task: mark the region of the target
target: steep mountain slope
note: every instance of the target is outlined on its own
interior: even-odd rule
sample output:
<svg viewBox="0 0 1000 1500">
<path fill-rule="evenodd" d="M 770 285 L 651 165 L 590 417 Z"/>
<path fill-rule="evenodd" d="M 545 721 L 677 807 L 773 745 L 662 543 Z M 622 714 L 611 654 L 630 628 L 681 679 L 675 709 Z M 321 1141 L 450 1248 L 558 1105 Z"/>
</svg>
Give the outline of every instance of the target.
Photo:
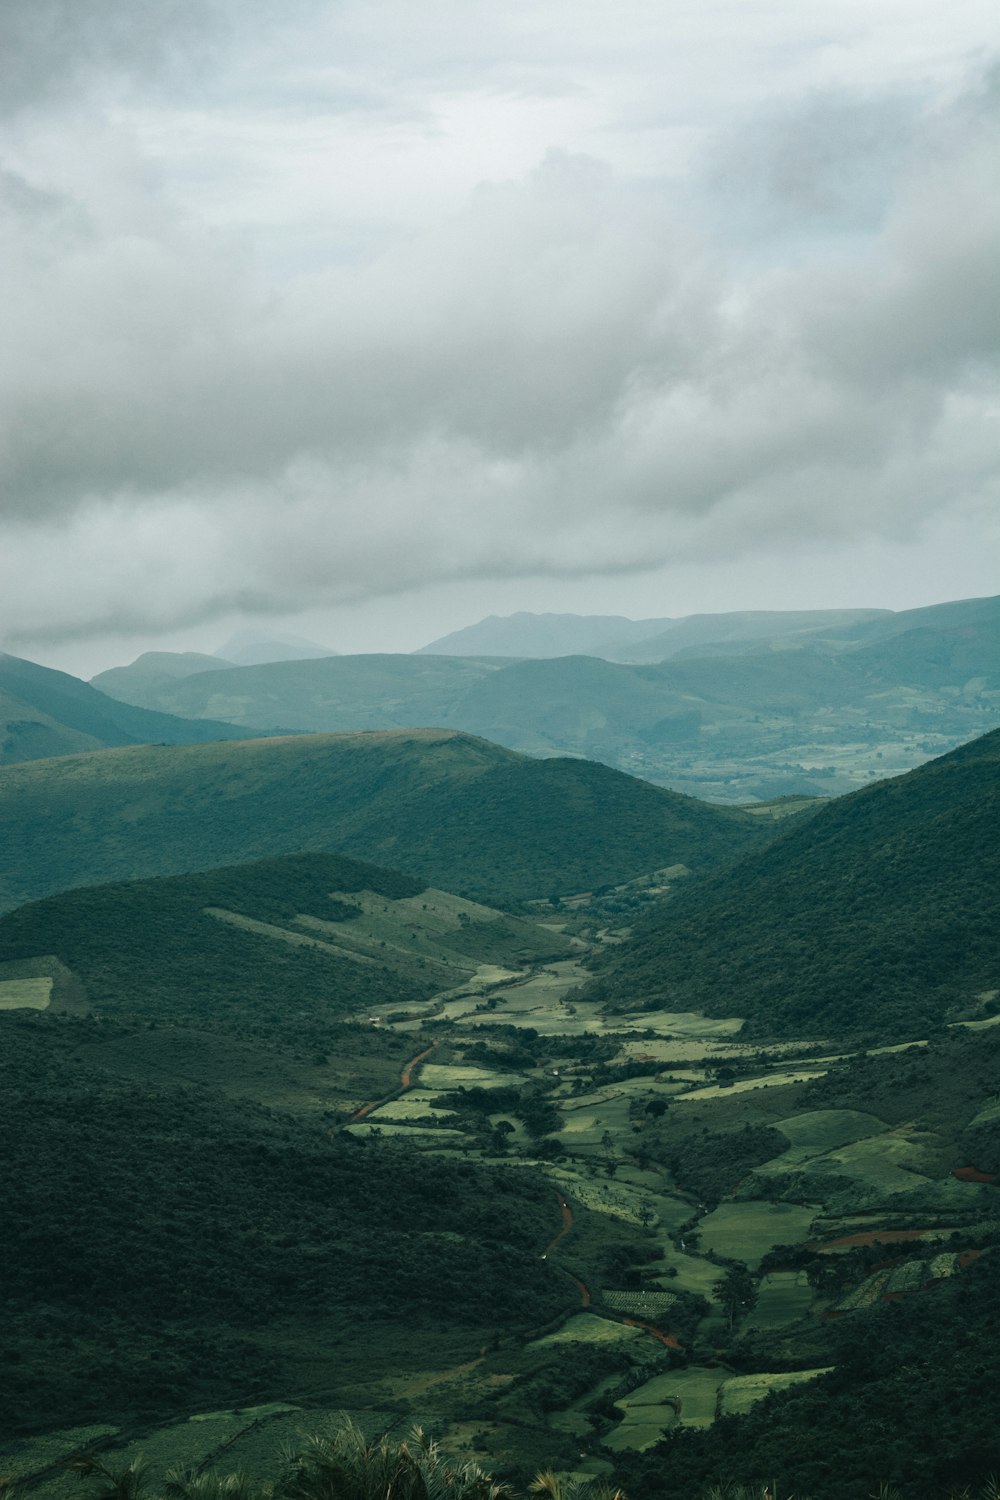
<svg viewBox="0 0 1000 1500">
<path fill-rule="evenodd" d="M 917 770 L 829 804 L 803 825 L 792 825 L 770 848 L 672 898 L 637 929 L 634 943 L 612 958 L 602 984 L 609 994 L 644 995 L 648 1004 L 747 1017 L 756 1033 L 886 1037 L 918 1034 L 946 1019 L 977 1013 L 984 997 L 1000 990 L 1000 928 L 996 920 L 1000 890 L 1000 851 L 994 834 L 1000 817 L 1000 732 L 994 732 Z"/>
<path fill-rule="evenodd" d="M 217 722 L 200 715 L 188 721 L 160 711 L 153 712 L 110 697 L 74 677 L 16 657 L 0 654 L 0 763 L 9 763 L 127 744 L 158 743 L 179 744 L 241 738 L 245 732 L 231 724 Z"/>
<path fill-rule="evenodd" d="M 129 748 L 4 768 L 0 773 L 0 814 L 6 830 L 0 875 L 0 905 L 4 909 L 70 886 L 204 869 L 300 850 L 338 852 L 406 871 L 462 894 L 520 899 L 587 889 L 679 861 L 702 872 L 772 838 L 774 828 L 738 811 L 714 808 L 592 763 L 558 759 L 535 761 L 466 735 L 443 731 L 398 731 L 350 735 L 295 737 L 198 746 Z"/>
</svg>

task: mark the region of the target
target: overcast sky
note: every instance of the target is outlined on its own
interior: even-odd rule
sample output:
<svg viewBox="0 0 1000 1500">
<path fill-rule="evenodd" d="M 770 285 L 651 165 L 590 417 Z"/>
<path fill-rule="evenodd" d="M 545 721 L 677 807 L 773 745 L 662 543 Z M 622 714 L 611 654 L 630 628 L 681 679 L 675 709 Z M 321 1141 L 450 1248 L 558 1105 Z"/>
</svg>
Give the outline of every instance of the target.
<svg viewBox="0 0 1000 1500">
<path fill-rule="evenodd" d="M 522 609 L 676 616 L 704 610 L 922 604 L 999 591 L 1000 12 L 986 0 L 419 0 L 5 0 L 0 11 L 0 476 L 0 639 L 9 651 L 87 675 L 151 649 L 216 649 L 234 629 L 302 635 L 340 650 L 409 649 L 485 615 Z"/>
</svg>

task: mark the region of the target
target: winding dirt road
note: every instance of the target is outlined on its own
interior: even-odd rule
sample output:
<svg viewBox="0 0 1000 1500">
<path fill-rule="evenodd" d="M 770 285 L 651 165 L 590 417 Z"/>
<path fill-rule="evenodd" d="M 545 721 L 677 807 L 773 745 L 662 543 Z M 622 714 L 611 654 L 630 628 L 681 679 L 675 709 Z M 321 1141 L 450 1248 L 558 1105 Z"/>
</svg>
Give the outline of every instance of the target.
<svg viewBox="0 0 1000 1500">
<path fill-rule="evenodd" d="M 369 1113 L 387 1103 L 412 1087 L 413 1072 L 430 1054 L 439 1044 L 435 1041 L 411 1058 L 402 1069 L 399 1089 L 379 1100 L 365 1103 L 348 1119 L 347 1124 L 352 1124 L 365 1118 Z"/>
</svg>

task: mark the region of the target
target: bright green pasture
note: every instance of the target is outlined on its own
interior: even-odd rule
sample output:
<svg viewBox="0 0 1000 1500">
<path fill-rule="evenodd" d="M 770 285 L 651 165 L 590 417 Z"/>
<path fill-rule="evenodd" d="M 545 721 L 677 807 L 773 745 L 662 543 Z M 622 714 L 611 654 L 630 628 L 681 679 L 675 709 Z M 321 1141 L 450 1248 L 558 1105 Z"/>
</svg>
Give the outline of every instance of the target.
<svg viewBox="0 0 1000 1500">
<path fill-rule="evenodd" d="M 443 933 L 452 933 L 460 928 L 465 920 L 476 922 L 491 922 L 500 916 L 497 910 L 429 886 L 416 896 L 388 902 L 386 898 L 366 891 L 368 909 L 377 912 L 378 908 L 388 905 L 396 912 L 410 915 L 414 921 L 431 931 L 436 930 Z M 333 893 L 346 902 L 354 903 L 359 898 L 343 893 Z"/>
<path fill-rule="evenodd" d="M 837 1149 L 886 1132 L 891 1127 L 874 1115 L 852 1110 L 816 1110 L 787 1118 L 776 1122 L 776 1127 L 790 1141 L 790 1151 L 779 1160 L 785 1161 L 794 1152 L 804 1159 Z"/>
<path fill-rule="evenodd" d="M 920 1137 L 893 1131 L 853 1142 L 829 1152 L 822 1158 L 822 1168 L 840 1176 L 850 1177 L 858 1186 L 885 1194 L 905 1193 L 929 1182 L 929 1176 L 920 1170 L 927 1160 L 927 1145 Z M 821 1164 L 813 1163 L 813 1171 Z"/>
<path fill-rule="evenodd" d="M 702 1427 L 710 1426 L 716 1417 L 718 1391 L 727 1377 L 727 1372 L 720 1368 L 692 1366 L 655 1376 L 614 1404 L 628 1412 L 640 1412 L 667 1403 L 675 1403 L 680 1425 Z"/>
<path fill-rule="evenodd" d="M 669 1406 L 630 1409 L 624 1413 L 622 1421 L 609 1433 L 602 1438 L 602 1446 L 615 1452 L 625 1450 L 644 1451 L 656 1445 L 671 1428 L 676 1426 L 678 1421 L 675 1410 Z"/>
<path fill-rule="evenodd" d="M 665 1257 L 658 1267 L 661 1271 L 676 1270 L 676 1276 L 661 1274 L 654 1278 L 652 1284 L 666 1291 L 684 1291 L 703 1296 L 711 1302 L 714 1296 L 713 1287 L 722 1274 L 722 1269 L 700 1256 L 686 1253 L 675 1246 L 672 1241 L 664 1237 L 661 1242 Z"/>
<path fill-rule="evenodd" d="M 719 1395 L 719 1415 L 724 1416 L 743 1414 L 772 1391 L 781 1391 L 826 1373 L 834 1367 L 820 1367 L 808 1370 L 768 1374 L 755 1374 L 733 1377 L 722 1385 Z"/>
<path fill-rule="evenodd" d="M 440 1064 L 428 1062 L 421 1065 L 420 1077 L 423 1088 L 437 1092 L 452 1091 L 462 1088 L 492 1088 L 506 1086 L 519 1087 L 527 1082 L 526 1075 L 492 1070 L 470 1064 Z"/>
<path fill-rule="evenodd" d="M 728 1085 L 717 1084 L 699 1088 L 678 1096 L 678 1102 L 699 1101 L 711 1098 L 727 1097 L 755 1090 L 804 1082 L 823 1076 L 826 1070 L 815 1069 L 806 1071 L 774 1072 L 747 1079 Z"/>
<path fill-rule="evenodd" d="M 437 1091 L 429 1091 L 422 1089 L 414 1089 L 393 1100 L 370 1111 L 366 1118 L 380 1125 L 386 1121 L 405 1121 L 428 1117 L 444 1120 L 454 1119 L 454 1112 L 434 1106 L 431 1101 L 437 1096 Z"/>
<path fill-rule="evenodd" d="M 50 976 L 0 981 L 0 1011 L 22 1009 L 45 1010 L 50 1003 L 53 981 Z"/>
<path fill-rule="evenodd" d="M 777 1271 L 766 1274 L 761 1280 L 756 1304 L 743 1325 L 744 1331 L 770 1331 L 779 1329 L 806 1316 L 812 1307 L 815 1295 L 804 1271 Z"/>
<path fill-rule="evenodd" d="M 641 1012 L 642 1018 L 648 1028 L 658 1033 L 659 1042 L 650 1042 L 650 1048 L 663 1044 L 668 1039 L 694 1039 L 701 1040 L 729 1038 L 737 1034 L 745 1023 L 742 1017 L 710 1018 L 698 1012 L 673 1013 L 664 1011 Z"/>
<path fill-rule="evenodd" d="M 765 1254 L 776 1244 L 796 1244 L 809 1237 L 808 1231 L 816 1209 L 796 1204 L 749 1201 L 723 1203 L 698 1223 L 702 1247 L 724 1257 L 742 1261 L 752 1269 L 756 1268 Z"/>
<path fill-rule="evenodd" d="M 623 1092 L 616 1097 L 612 1095 L 606 1096 L 599 1104 L 583 1105 L 574 1100 L 563 1101 L 559 1108 L 562 1125 L 560 1136 L 572 1150 L 600 1150 L 603 1135 L 608 1132 L 617 1139 L 630 1136 L 630 1097 Z"/>
<path fill-rule="evenodd" d="M 558 1344 L 586 1343 L 591 1344 L 627 1343 L 648 1337 L 644 1331 L 591 1313 L 581 1312 L 570 1317 L 560 1330 L 532 1341 L 527 1348 L 540 1348 Z"/>
<path fill-rule="evenodd" d="M 969 1030 L 983 1030 L 994 1026 L 1000 1023 L 1000 1014 L 988 1017 L 951 1023 L 954 1027 L 958 1027 Z"/>
<path fill-rule="evenodd" d="M 564 1168 L 552 1168 L 548 1175 L 576 1199 L 584 1208 L 621 1219 L 630 1224 L 639 1224 L 639 1201 L 649 1196 L 633 1188 L 602 1176 L 588 1177 Z"/>
<path fill-rule="evenodd" d="M 345 1128 L 350 1134 L 365 1138 L 376 1130 L 386 1137 L 395 1136 L 429 1147 L 436 1145 L 451 1147 L 471 1139 L 461 1131 L 444 1128 L 424 1127 L 391 1122 L 381 1123 L 379 1116 L 371 1121 L 366 1117 L 360 1121 L 347 1125 Z"/>
</svg>

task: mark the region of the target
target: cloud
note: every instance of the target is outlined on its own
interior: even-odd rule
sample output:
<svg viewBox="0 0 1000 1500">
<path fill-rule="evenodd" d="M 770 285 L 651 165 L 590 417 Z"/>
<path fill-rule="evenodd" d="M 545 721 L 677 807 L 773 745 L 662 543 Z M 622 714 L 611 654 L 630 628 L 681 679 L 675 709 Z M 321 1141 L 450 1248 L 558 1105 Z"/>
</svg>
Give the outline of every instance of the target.
<svg viewBox="0 0 1000 1500">
<path fill-rule="evenodd" d="M 454 578 L 612 574 L 817 539 L 908 535 L 953 504 L 986 506 L 995 495 L 998 212 L 991 184 L 999 129 L 993 81 L 986 75 L 957 100 L 929 103 L 912 91 L 860 97 L 828 88 L 720 134 L 686 181 L 556 146 L 531 166 L 447 195 L 447 206 L 376 235 L 361 252 L 281 271 L 281 254 L 264 269 L 253 228 L 220 217 L 150 149 L 150 116 L 117 108 L 94 109 L 87 91 L 102 68 L 171 80 L 169 59 L 203 35 L 221 47 L 231 20 L 220 6 L 182 5 L 146 40 L 95 21 L 73 60 L 41 34 L 68 14 L 52 0 L 21 33 L 22 74 L 32 74 L 36 116 L 10 127 L 1 185 L 7 284 L 16 290 L 0 365 L 0 490 L 9 528 L 2 592 L 9 640 L 118 628 L 159 630 L 239 609 L 264 612 L 379 597 Z M 410 76 L 412 101 L 393 115 L 402 150 L 438 108 Z M 368 98 L 338 86 L 332 108 L 390 117 L 382 80 Z M 334 197 L 315 208 L 328 244 L 353 212 Z M 48 106 L 58 76 L 83 81 L 78 98 Z M 311 93 L 295 128 L 305 130 L 317 103 Z M 338 78 L 361 76 L 350 54 Z M 359 138 L 333 134 L 347 153 Z M 477 70 L 467 55 L 455 76 Z"/>
</svg>

